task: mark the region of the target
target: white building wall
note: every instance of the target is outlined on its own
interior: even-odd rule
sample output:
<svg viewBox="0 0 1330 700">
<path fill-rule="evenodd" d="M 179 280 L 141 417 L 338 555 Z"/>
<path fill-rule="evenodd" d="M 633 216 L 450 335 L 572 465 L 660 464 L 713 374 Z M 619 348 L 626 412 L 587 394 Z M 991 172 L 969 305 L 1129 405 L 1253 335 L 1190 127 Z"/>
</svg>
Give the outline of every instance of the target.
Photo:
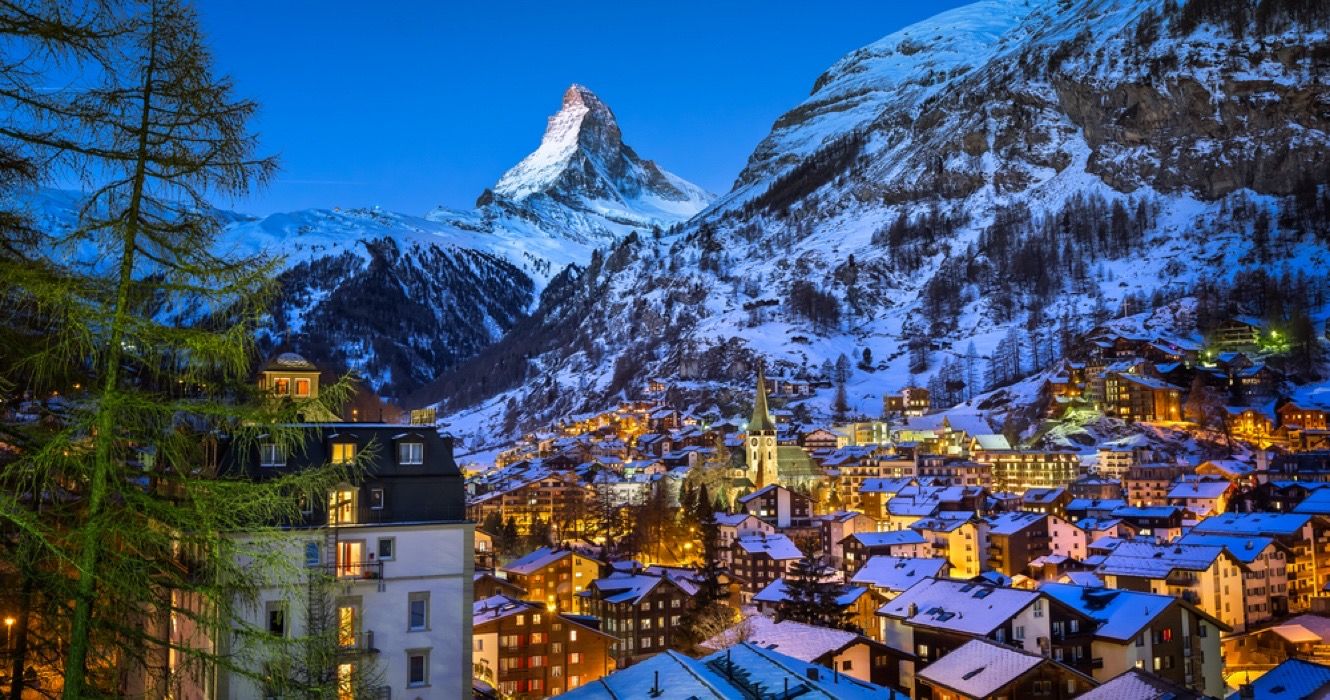
<svg viewBox="0 0 1330 700">
<path fill-rule="evenodd" d="M 364 541 L 365 561 L 377 550 L 380 537 L 394 540 L 392 559 L 383 559 L 383 579 L 349 578 L 333 582 L 326 597 L 334 607 L 339 599 L 359 600 L 362 634 L 372 631 L 374 652 L 363 656 L 378 675 L 378 684 L 390 687 L 392 696 L 426 700 L 465 697 L 470 693 L 472 673 L 472 627 L 474 525 L 470 523 L 344 526 L 337 529 L 338 542 Z M 308 589 L 303 568 L 306 542 L 324 545 L 326 529 L 294 531 L 285 535 L 282 548 L 296 565 L 279 573 L 271 567 L 262 570 L 273 574 L 260 590 L 256 604 L 242 608 L 242 623 L 265 629 L 268 604 L 285 603 L 287 610 L 288 637 L 295 639 L 308 635 Z M 263 689 L 249 678 L 221 673 L 216 683 L 215 697 L 245 700 L 263 697 Z M 408 685 L 408 651 L 428 651 L 428 684 L 416 686 Z M 428 622 L 425 630 L 408 630 L 408 602 L 414 593 L 428 596 Z M 255 650 L 233 649 L 241 657 L 249 656 L 253 668 L 261 668 L 265 661 Z"/>
</svg>

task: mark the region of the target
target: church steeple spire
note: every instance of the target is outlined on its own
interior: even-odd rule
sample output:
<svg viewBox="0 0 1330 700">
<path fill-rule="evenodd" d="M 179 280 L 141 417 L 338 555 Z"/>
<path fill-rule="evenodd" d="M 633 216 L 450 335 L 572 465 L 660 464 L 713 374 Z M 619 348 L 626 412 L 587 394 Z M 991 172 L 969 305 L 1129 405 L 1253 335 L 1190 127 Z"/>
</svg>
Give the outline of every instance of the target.
<svg viewBox="0 0 1330 700">
<path fill-rule="evenodd" d="M 768 409 L 766 385 L 763 366 L 760 362 L 758 367 L 755 402 L 752 416 L 749 423 L 748 430 L 750 434 L 762 431 L 775 431 L 775 426 Z"/>
</svg>

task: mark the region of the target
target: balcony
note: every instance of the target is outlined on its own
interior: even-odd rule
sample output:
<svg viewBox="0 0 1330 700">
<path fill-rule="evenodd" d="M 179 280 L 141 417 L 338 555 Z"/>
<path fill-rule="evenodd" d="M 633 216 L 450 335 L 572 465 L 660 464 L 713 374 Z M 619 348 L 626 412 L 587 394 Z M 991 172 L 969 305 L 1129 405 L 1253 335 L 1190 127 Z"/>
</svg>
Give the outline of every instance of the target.
<svg viewBox="0 0 1330 700">
<path fill-rule="evenodd" d="M 374 631 L 362 631 L 351 634 L 338 633 L 338 644 L 337 653 L 341 655 L 376 654 L 380 651 L 375 645 Z"/>
<path fill-rule="evenodd" d="M 334 564 L 326 565 L 324 568 L 341 580 L 381 580 L 383 576 L 383 561 L 340 561 Z"/>
</svg>

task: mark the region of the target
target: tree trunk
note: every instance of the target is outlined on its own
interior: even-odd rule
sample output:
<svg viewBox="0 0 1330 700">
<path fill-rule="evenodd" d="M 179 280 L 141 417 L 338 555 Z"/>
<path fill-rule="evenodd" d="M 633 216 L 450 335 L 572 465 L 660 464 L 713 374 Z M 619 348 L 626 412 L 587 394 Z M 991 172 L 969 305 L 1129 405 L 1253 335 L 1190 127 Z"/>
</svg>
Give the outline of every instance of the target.
<svg viewBox="0 0 1330 700">
<path fill-rule="evenodd" d="M 157 36 L 155 22 L 148 39 L 149 50 L 144 72 L 138 145 L 139 150 L 128 213 L 123 223 L 122 248 L 119 266 L 116 303 L 113 309 L 101 391 L 98 401 L 93 469 L 86 518 L 81 534 L 81 547 L 77 565 L 79 573 L 62 696 L 67 700 L 77 700 L 86 694 L 86 663 L 90 645 L 92 607 L 96 594 L 97 564 L 102 545 L 104 509 L 114 465 L 114 436 L 121 364 L 123 359 L 122 343 L 128 316 L 129 294 L 132 285 L 141 203 L 143 199 L 156 57 Z"/>
</svg>

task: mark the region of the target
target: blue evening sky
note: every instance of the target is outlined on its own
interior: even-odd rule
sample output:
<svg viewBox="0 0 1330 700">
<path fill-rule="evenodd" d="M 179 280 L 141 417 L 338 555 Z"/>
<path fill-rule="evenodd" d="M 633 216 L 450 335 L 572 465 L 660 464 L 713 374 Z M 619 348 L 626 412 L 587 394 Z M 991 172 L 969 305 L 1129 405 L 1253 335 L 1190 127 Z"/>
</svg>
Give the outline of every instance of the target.
<svg viewBox="0 0 1330 700">
<path fill-rule="evenodd" d="M 469 209 L 477 195 L 539 144 L 546 117 L 558 109 L 562 92 L 573 81 L 587 85 L 616 112 L 626 141 L 644 157 L 718 194 L 727 191 L 748 155 L 779 115 L 805 98 L 817 76 L 841 56 L 913 22 L 964 3 L 960 0 L 905 2 L 891 0 L 600 2 L 476 2 L 404 0 L 202 0 L 197 5 L 215 53 L 218 71 L 234 78 L 239 94 L 261 102 L 257 123 L 265 152 L 279 155 L 283 170 L 268 188 L 244 201 L 218 205 L 258 213 L 317 207 L 376 205 L 418 215 L 437 205 Z"/>
</svg>

